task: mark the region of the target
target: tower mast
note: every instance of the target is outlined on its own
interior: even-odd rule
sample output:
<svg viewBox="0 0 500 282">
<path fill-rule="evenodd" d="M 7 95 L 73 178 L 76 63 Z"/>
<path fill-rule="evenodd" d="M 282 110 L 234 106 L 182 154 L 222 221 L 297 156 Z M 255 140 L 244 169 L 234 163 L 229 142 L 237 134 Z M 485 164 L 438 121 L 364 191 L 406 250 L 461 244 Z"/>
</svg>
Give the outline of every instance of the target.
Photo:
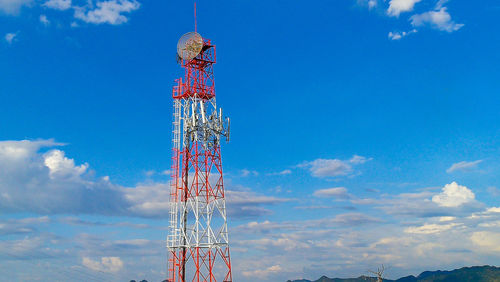
<svg viewBox="0 0 500 282">
<path fill-rule="evenodd" d="M 168 282 L 202 281 L 213 282 L 220 281 L 227 282 L 232 281 L 223 175 L 220 144 L 223 137 L 229 140 L 229 119 L 224 119 L 220 108 L 216 104 L 213 66 L 216 61 L 215 45 L 208 39 L 203 39 L 197 32 L 190 32 L 182 36 L 178 44 L 178 52 L 185 77 L 176 80 L 177 85 L 173 89 L 174 109 L 172 162 L 169 234 L 167 238 L 167 246 L 169 251 L 168 268 Z"/>
</svg>

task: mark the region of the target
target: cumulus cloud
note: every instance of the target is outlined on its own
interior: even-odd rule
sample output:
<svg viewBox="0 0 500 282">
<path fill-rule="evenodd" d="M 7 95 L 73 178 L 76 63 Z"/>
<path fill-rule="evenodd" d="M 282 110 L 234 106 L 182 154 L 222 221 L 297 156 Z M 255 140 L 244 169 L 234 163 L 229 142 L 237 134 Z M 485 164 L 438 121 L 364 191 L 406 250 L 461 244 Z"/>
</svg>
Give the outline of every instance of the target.
<svg viewBox="0 0 500 282">
<path fill-rule="evenodd" d="M 44 217 L 28 218 L 16 219 L 0 220 L 0 235 L 24 234 L 32 233 L 36 231 L 36 226 L 43 224 L 50 223 L 50 220 L 48 216 L 42 216 Z"/>
<path fill-rule="evenodd" d="M 42 3 L 32 0 L 0 0 L 0 12 L 13 15 L 17 15 L 23 6 L 37 6 L 39 5 L 44 8 L 60 11 L 70 10 L 74 11 L 73 17 L 84 22 L 98 25 L 99 24 L 104 24 L 119 25 L 128 22 L 129 18 L 125 15 L 139 9 L 141 5 L 137 0 L 88 0 L 86 5 L 83 6 L 73 5 L 72 0 L 46 0 Z M 46 15 L 40 16 L 40 21 L 46 25 L 49 23 Z M 72 22 L 70 26 L 74 27 L 78 26 L 77 22 Z"/>
<path fill-rule="evenodd" d="M 465 217 L 429 218 L 413 218 L 411 226 L 384 215 L 384 221 L 361 214 L 352 213 L 317 220 L 277 222 L 268 221 L 253 222 L 237 227 L 237 241 L 233 241 L 236 246 L 253 246 L 254 256 L 244 257 L 244 271 L 250 272 L 256 269 L 264 269 L 274 265 L 273 261 L 288 262 L 281 265 L 281 276 L 268 281 L 281 280 L 285 277 L 318 277 L 324 274 L 324 269 L 334 266 L 338 276 L 352 276 L 359 273 L 360 268 L 368 268 L 381 263 L 393 265 L 398 275 L 422 271 L 432 264 L 437 268 L 451 268 L 453 264 L 468 265 L 491 261 L 491 255 L 498 252 L 499 225 L 478 228 L 477 222 L 491 222 L 493 218 L 481 218 L 482 221 L 474 222 Z M 430 191 L 423 193 L 415 193 L 405 198 L 422 199 L 429 198 L 434 192 Z M 487 208 L 485 213 L 497 216 L 497 208 Z M 240 233 L 246 236 L 262 235 L 251 239 L 241 237 Z M 362 224 L 362 228 L 353 228 L 357 223 Z M 485 232 L 482 228 L 490 228 Z M 437 205 L 429 200 L 431 205 Z M 271 273 L 269 277 L 274 278 Z"/>
<path fill-rule="evenodd" d="M 168 200 L 168 190 L 165 184 L 143 185 L 133 188 L 120 187 L 109 182 L 109 178 L 94 179 L 88 172 L 88 164 L 76 165 L 73 159 L 67 158 L 62 150 L 52 149 L 45 153 L 39 153 L 40 148 L 64 145 L 50 140 L 31 141 L 26 140 L 22 141 L 0 141 L 0 212 L 31 212 L 45 214 L 56 214 L 63 213 L 78 214 L 82 213 L 89 214 L 147 216 L 155 216 L 166 213 L 165 204 Z"/>
<path fill-rule="evenodd" d="M 409 217 L 425 218 L 440 217 L 463 216 L 482 210 L 485 205 L 475 200 L 475 196 L 473 192 L 465 186 L 461 186 L 454 182 L 446 185 L 437 193 L 433 187 L 420 192 L 408 193 L 404 193 L 396 195 L 381 194 L 381 198 L 376 199 L 372 198 L 365 198 L 365 199 L 353 197 L 349 200 L 354 204 L 374 207 L 383 211 L 388 214 Z"/>
<path fill-rule="evenodd" d="M 128 204 L 127 211 L 133 215 L 145 217 L 162 217 L 169 213 L 170 186 L 165 183 L 154 183 L 147 185 L 139 185 L 134 188 L 126 188 L 123 190 L 124 196 Z"/>
<path fill-rule="evenodd" d="M 33 141 L 26 140 L 22 141 L 0 141 L 0 212 L 9 213 L 28 212 L 42 214 L 89 214 L 146 217 L 150 218 L 163 217 L 169 213 L 170 187 L 168 183 L 156 183 L 140 184 L 134 187 L 123 187 L 110 182 L 109 177 L 96 178 L 89 171 L 89 164 L 76 164 L 74 160 L 66 156 L 63 150 L 55 149 L 50 149 L 44 153 L 39 151 L 44 148 L 64 145 L 50 140 Z M 263 206 L 289 201 L 290 199 L 266 196 L 248 190 L 244 191 L 235 191 L 227 190 L 226 194 L 228 214 L 237 217 L 251 217 L 272 213 Z"/>
<path fill-rule="evenodd" d="M 163 251 L 158 247 L 162 245 L 162 241 L 158 240 L 149 240 L 140 238 L 122 239 L 118 239 L 103 238 L 103 234 L 94 235 L 85 233 L 80 233 L 71 240 L 83 251 L 79 253 L 81 257 L 95 258 L 106 257 L 111 257 L 109 256 L 124 258 L 132 257 L 136 258 L 140 256 L 142 258 L 149 256 L 163 256 Z"/>
<path fill-rule="evenodd" d="M 341 199 L 347 199 L 351 197 L 352 197 L 348 192 L 348 190 L 344 187 L 336 187 L 334 188 L 330 188 L 317 190 L 312 194 L 316 197 L 331 197 Z"/>
<path fill-rule="evenodd" d="M 340 214 L 335 216 L 312 220 L 296 221 L 272 222 L 268 220 L 261 222 L 253 221 L 239 226 L 235 228 L 236 233 L 245 234 L 255 233 L 254 234 L 260 233 L 264 234 L 282 231 L 284 230 L 293 231 L 303 231 L 304 228 L 308 229 L 327 228 L 336 228 L 358 226 L 374 223 L 378 223 L 382 221 L 377 218 L 360 213 L 346 213 L 344 214 Z M 264 242 L 270 242 L 269 240 Z"/>
<path fill-rule="evenodd" d="M 451 167 L 446 170 L 447 173 L 452 173 L 456 171 L 470 171 L 476 168 L 483 160 L 475 160 L 477 161 L 466 162 L 468 161 L 463 161 L 458 163 L 454 163 Z"/>
<path fill-rule="evenodd" d="M 316 227 L 323 226 L 327 226 L 325 227 L 332 226 L 330 227 L 337 226 L 341 226 L 345 227 L 350 226 L 356 226 L 363 225 L 371 223 L 377 223 L 382 221 L 377 218 L 360 213 L 347 213 L 345 214 L 341 214 L 334 217 L 315 221 L 310 221 L 313 226 L 317 223 L 320 224 Z"/>
<path fill-rule="evenodd" d="M 389 39 L 394 40 L 399 40 L 409 35 L 417 32 L 417 30 L 415 29 L 412 30 L 407 32 L 400 32 L 394 31 L 396 32 L 389 32 L 388 37 Z"/>
<path fill-rule="evenodd" d="M 43 155 L 44 159 L 44 164 L 49 170 L 49 174 L 50 178 L 57 178 L 61 177 L 65 178 L 68 177 L 73 178 L 77 178 L 86 172 L 88 168 L 88 164 L 83 164 L 79 166 L 75 166 L 74 160 L 65 157 L 65 152 L 58 150 L 52 150 L 47 153 Z"/>
<path fill-rule="evenodd" d="M 271 214 L 271 210 L 267 209 L 262 206 L 267 205 L 272 205 L 289 201 L 292 199 L 285 198 L 281 198 L 269 196 L 261 195 L 254 192 L 249 191 L 245 191 L 227 190 L 225 194 L 228 214 L 229 216 L 242 217 L 246 218 Z"/>
<path fill-rule="evenodd" d="M 14 33 L 7 33 L 4 38 L 8 44 L 12 44 L 15 41 L 18 34 L 18 32 Z"/>
<path fill-rule="evenodd" d="M 42 5 L 45 7 L 57 10 L 65 10 L 70 9 L 72 5 L 72 1 L 70 0 L 48 0 Z"/>
<path fill-rule="evenodd" d="M 96 261 L 91 259 L 87 257 L 83 257 L 82 260 L 82 264 L 86 267 L 95 271 L 112 272 L 117 272 L 122 269 L 124 264 L 123 264 L 122 260 L 118 257 L 102 257 L 100 261 Z"/>
<path fill-rule="evenodd" d="M 440 233 L 444 231 L 446 231 L 460 224 L 452 223 L 451 223 L 449 224 L 425 224 L 421 226 L 415 227 L 409 227 L 405 229 L 406 234 L 407 233 L 418 234 L 433 234 Z"/>
<path fill-rule="evenodd" d="M 409 20 L 414 29 L 407 31 L 392 31 L 388 33 L 388 38 L 391 40 L 400 40 L 409 35 L 417 32 L 417 28 L 428 26 L 432 28 L 448 32 L 452 32 L 458 30 L 465 25 L 454 22 L 445 5 L 450 1 L 448 0 L 436 0 L 433 9 L 423 13 L 419 12 L 412 15 Z M 358 5 L 372 9 L 379 7 L 387 7 L 386 12 L 386 16 L 399 18 L 401 14 L 406 13 L 413 12 L 419 2 L 427 2 L 420 0 L 386 0 L 382 1 L 378 0 L 357 0 Z"/>
<path fill-rule="evenodd" d="M 448 0 L 439 0 L 436 4 L 435 9 L 439 9 L 443 7 L 444 5 L 445 4 L 450 1 Z"/>
<path fill-rule="evenodd" d="M 0 0 L 0 12 L 2 12 L 8 14 L 15 15 L 19 13 L 21 8 L 21 7 L 29 5 L 34 1 L 32 0 Z"/>
<path fill-rule="evenodd" d="M 349 160 L 329 159 L 318 159 L 313 161 L 301 163 L 298 167 L 305 168 L 309 169 L 309 170 L 314 177 L 331 177 L 351 175 L 354 171 L 353 166 L 366 163 L 372 159 L 355 155 Z"/>
<path fill-rule="evenodd" d="M 349 163 L 354 164 L 363 164 L 373 159 L 371 158 L 367 158 L 362 156 L 356 155 L 354 155 L 349 161 Z"/>
<path fill-rule="evenodd" d="M 357 4 L 364 7 L 368 7 L 370 9 L 376 8 L 378 5 L 379 0 L 356 0 Z"/>
<path fill-rule="evenodd" d="M 258 172 L 253 170 L 244 169 L 240 171 L 240 175 L 243 177 L 254 176 L 258 176 L 259 174 Z"/>
<path fill-rule="evenodd" d="M 414 15 L 410 18 L 411 24 L 415 27 L 429 26 L 436 29 L 443 31 L 450 32 L 457 31 L 465 25 L 456 23 L 452 20 L 451 16 L 447 11 L 447 7 L 442 7 L 437 10 L 430 11 L 420 14 Z"/>
<path fill-rule="evenodd" d="M 127 222 L 113 222 L 113 223 L 102 221 L 91 221 L 85 220 L 75 217 L 65 217 L 55 220 L 58 222 L 68 225 L 78 225 L 82 226 L 101 227 L 118 227 L 138 229 L 143 229 L 152 228 L 150 225 L 146 224 L 138 224 Z"/>
<path fill-rule="evenodd" d="M 492 186 L 487 188 L 488 193 L 495 197 L 496 197 L 500 196 L 500 189 L 496 187 Z"/>
<path fill-rule="evenodd" d="M 451 182 L 453 183 L 448 184 L 443 188 L 441 193 L 432 197 L 432 201 L 440 206 L 447 207 L 456 207 L 472 202 L 475 198 L 475 194 L 471 190 L 464 186 L 459 185 L 455 182 Z"/>
<path fill-rule="evenodd" d="M 128 190 L 114 185 L 104 180 L 93 180 L 87 173 L 88 164 L 75 165 L 73 160 L 65 157 L 64 152 L 57 150 L 51 150 L 45 153 L 40 153 L 39 150 L 44 147 L 51 147 L 61 145 L 50 140 L 34 141 L 23 140 L 25 141 L 6 141 L 0 142 L 0 211 L 5 212 L 31 212 L 43 214 L 71 213 L 76 214 L 80 213 L 97 214 L 122 214 L 127 212 L 127 208 L 131 206 L 124 196 Z"/>
<path fill-rule="evenodd" d="M 259 269 L 251 271 L 243 271 L 242 274 L 247 277 L 255 277 L 264 278 L 268 276 L 273 273 L 277 273 L 281 271 L 282 269 L 280 265 L 274 265 L 263 269 Z"/>
<path fill-rule="evenodd" d="M 284 170 L 279 172 L 272 173 L 268 173 L 268 175 L 278 175 L 282 176 L 284 175 L 288 175 L 292 174 L 292 171 L 289 169 Z"/>
<path fill-rule="evenodd" d="M 234 228 L 234 232 L 255 233 L 269 233 L 273 231 L 284 230 L 294 230 L 298 229 L 298 225 L 294 223 L 290 222 L 279 223 L 277 222 L 273 222 L 266 220 L 262 222 L 252 221 Z"/>
<path fill-rule="evenodd" d="M 100 1 L 95 4 L 96 7 L 92 7 L 88 5 L 84 7 L 75 7 L 75 12 L 74 17 L 87 23 L 98 24 L 109 23 L 107 24 L 116 25 L 125 23 L 129 20 L 123 13 L 129 13 L 136 10 L 140 8 L 140 3 L 135 0 L 111 0 L 109 1 Z"/>
<path fill-rule="evenodd" d="M 416 3 L 420 2 L 422 0 L 391 0 L 389 3 L 389 7 L 387 11 L 387 15 L 398 17 L 401 13 L 406 12 L 412 11 Z"/>
<path fill-rule="evenodd" d="M 442 208 L 428 199 L 436 194 L 429 191 L 423 191 L 425 192 L 413 193 L 404 193 L 397 195 L 385 196 L 380 199 L 352 199 L 351 202 L 361 205 L 370 205 L 382 210 L 387 214 L 412 217 L 425 217 L 448 216 L 453 212 Z"/>
<path fill-rule="evenodd" d="M 500 233 L 488 231 L 479 231 L 473 233 L 470 238 L 473 243 L 481 248 L 483 251 L 497 253 L 495 252 L 500 252 Z"/>
<path fill-rule="evenodd" d="M 8 239 L 4 237 L 0 242 L 0 259 L 5 258 L 9 259 L 24 260 L 44 259 L 51 258 L 64 258 L 65 256 L 64 251 L 59 248 L 52 248 L 53 243 L 58 243 L 58 237 L 53 234 L 49 234 L 45 233 L 40 235 L 28 236 L 28 234 L 22 234 L 14 239 Z M 2 265 L 6 261 L 2 260 Z"/>
<path fill-rule="evenodd" d="M 305 166 L 308 166 L 310 171 L 313 176 L 318 177 L 322 177 L 341 176 L 346 175 L 352 172 L 352 166 L 345 162 L 341 160 L 335 159 L 318 159 L 311 162 L 306 163 Z"/>
<path fill-rule="evenodd" d="M 46 15 L 42 14 L 39 18 L 40 22 L 46 26 L 47 26 L 51 23 L 50 22 L 47 17 Z"/>
</svg>

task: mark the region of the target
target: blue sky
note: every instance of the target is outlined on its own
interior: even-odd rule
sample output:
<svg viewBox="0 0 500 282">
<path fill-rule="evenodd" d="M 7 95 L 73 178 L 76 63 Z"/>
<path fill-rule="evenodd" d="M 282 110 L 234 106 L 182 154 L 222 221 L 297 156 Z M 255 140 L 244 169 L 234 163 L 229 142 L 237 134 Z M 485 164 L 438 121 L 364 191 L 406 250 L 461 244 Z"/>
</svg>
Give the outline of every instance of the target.
<svg viewBox="0 0 500 282">
<path fill-rule="evenodd" d="M 217 101 L 232 121 L 231 143 L 222 145 L 228 206 L 234 281 L 284 281 L 288 279 L 359 276 L 383 264 L 390 267 L 386 274 L 391 278 L 437 269 L 450 269 L 469 265 L 496 264 L 500 261 L 500 140 L 499 92 L 500 38 L 497 34 L 500 7 L 496 1 L 372 0 L 311 1 L 198 1 L 198 31 L 217 45 L 216 85 Z M 8 280 L 117 281 L 132 279 L 162 280 L 165 276 L 168 193 L 171 142 L 172 86 L 182 72 L 175 60 L 177 38 L 193 29 L 192 1 L 102 0 L 2 0 L 0 6 L 0 271 Z"/>
</svg>

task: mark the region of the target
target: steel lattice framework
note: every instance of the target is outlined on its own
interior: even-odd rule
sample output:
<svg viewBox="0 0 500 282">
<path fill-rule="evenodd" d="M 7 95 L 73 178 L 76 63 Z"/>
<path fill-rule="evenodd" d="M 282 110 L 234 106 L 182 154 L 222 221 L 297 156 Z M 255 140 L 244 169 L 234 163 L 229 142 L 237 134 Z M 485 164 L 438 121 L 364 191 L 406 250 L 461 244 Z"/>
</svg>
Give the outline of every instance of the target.
<svg viewBox="0 0 500 282">
<path fill-rule="evenodd" d="M 173 150 L 171 175 L 170 223 L 167 244 L 169 252 L 168 266 L 169 282 L 202 281 L 232 281 L 224 187 L 220 142 L 222 137 L 229 138 L 229 119 L 223 119 L 222 109 L 216 107 L 213 66 L 216 61 L 215 47 L 208 39 L 203 39 L 203 46 L 200 53 L 195 58 L 188 60 L 179 59 L 185 71 L 184 79 L 178 79 L 173 89 L 174 108 L 173 117 Z"/>
</svg>

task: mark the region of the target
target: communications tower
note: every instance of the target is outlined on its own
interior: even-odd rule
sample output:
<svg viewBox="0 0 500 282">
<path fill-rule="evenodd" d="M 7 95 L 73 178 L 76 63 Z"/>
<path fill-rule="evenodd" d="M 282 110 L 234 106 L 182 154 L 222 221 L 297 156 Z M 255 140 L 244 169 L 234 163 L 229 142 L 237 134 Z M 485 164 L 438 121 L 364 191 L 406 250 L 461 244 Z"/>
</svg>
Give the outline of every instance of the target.
<svg viewBox="0 0 500 282">
<path fill-rule="evenodd" d="M 183 78 L 177 79 L 173 91 L 173 145 L 171 175 L 170 223 L 167 244 L 169 256 L 168 261 L 168 282 L 181 282 L 194 281 L 199 282 L 232 281 L 223 175 L 220 144 L 222 138 L 229 140 L 229 118 L 224 119 L 221 108 L 216 106 L 213 66 L 216 61 L 215 45 L 196 32 L 190 32 L 180 38 L 177 48 L 180 63 L 185 73 Z"/>
</svg>

